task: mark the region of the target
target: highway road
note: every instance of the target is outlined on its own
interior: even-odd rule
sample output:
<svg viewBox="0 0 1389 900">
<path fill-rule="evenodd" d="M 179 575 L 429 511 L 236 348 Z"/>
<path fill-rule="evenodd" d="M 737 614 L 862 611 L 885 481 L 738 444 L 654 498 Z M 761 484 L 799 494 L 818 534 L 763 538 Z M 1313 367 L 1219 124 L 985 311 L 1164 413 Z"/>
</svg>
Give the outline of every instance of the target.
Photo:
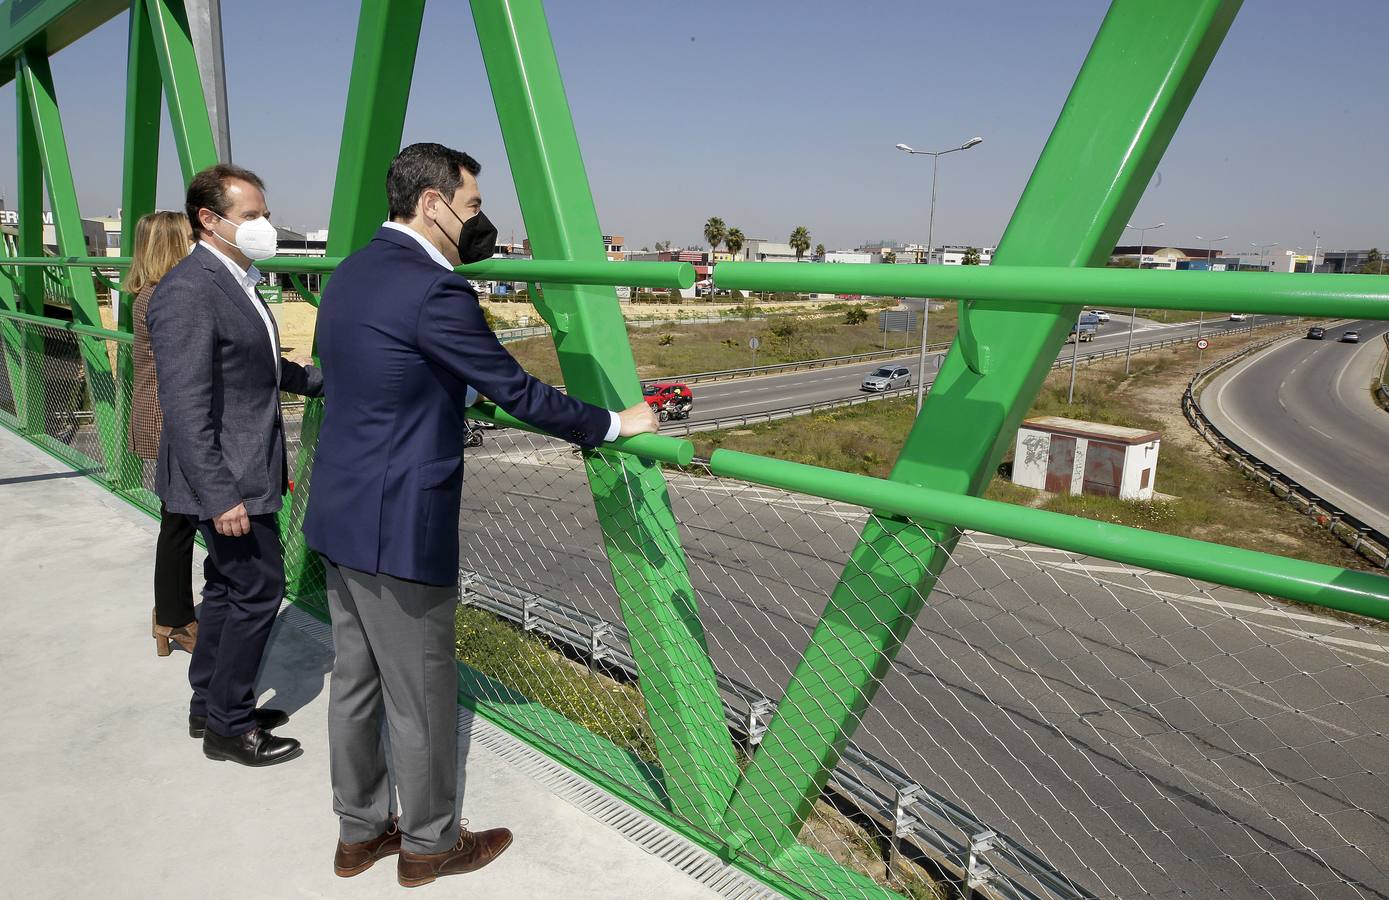
<svg viewBox="0 0 1389 900">
<path fill-rule="evenodd" d="M 910 351 L 895 359 L 692 385 L 696 403 L 689 424 L 695 425 L 730 416 L 750 415 L 800 405 L 830 401 L 860 395 L 859 387 L 864 376 L 882 364 L 906 365 L 912 372 L 914 385 L 919 377 L 917 352 Z M 1202 327 L 1195 323 L 1160 323 L 1142 318 L 1135 320 L 1134 344 L 1193 336 L 1200 330 L 1211 337 L 1213 346 L 1209 353 L 1219 353 L 1219 336 L 1228 330 L 1268 321 L 1275 317 L 1255 316 L 1248 321 L 1208 320 Z M 1080 346 L 1080 354 L 1124 349 L 1128 340 L 1128 317 L 1115 315 L 1110 322 L 1102 324 L 1097 338 Z M 932 381 L 944 354 L 935 352 L 927 357 L 927 382 Z M 1074 345 L 1066 345 L 1057 358 L 1069 359 Z M 671 423 L 675 431 L 683 423 Z"/>
<path fill-rule="evenodd" d="M 1389 414 L 1375 404 L 1368 387 L 1386 348 L 1381 336 L 1389 329 L 1389 323 L 1360 321 L 1328 329 L 1326 340 L 1292 339 L 1231 366 L 1210 383 L 1200 397 L 1201 409 L 1224 434 L 1253 456 L 1277 468 L 1334 504 L 1380 531 L 1389 534 Z M 1346 329 L 1359 329 L 1360 344 L 1341 343 L 1337 339 Z"/>
</svg>

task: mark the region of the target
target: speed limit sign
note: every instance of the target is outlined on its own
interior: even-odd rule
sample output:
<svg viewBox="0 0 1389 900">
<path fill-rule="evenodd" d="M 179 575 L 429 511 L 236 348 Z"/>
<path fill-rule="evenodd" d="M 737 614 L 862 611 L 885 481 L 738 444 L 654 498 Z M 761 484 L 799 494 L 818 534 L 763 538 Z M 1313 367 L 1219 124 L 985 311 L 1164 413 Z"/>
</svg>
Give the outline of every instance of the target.
<svg viewBox="0 0 1389 900">
<path fill-rule="evenodd" d="M 1196 345 L 1198 350 L 1203 350 L 1209 348 L 1209 341 L 1203 338 L 1197 341 Z"/>
</svg>

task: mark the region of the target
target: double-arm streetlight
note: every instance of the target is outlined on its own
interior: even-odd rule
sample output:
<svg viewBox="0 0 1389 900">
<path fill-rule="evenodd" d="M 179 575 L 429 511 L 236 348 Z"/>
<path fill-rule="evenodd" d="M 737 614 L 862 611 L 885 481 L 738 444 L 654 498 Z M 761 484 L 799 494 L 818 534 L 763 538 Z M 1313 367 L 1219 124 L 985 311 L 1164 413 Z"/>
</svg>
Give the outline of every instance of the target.
<svg viewBox="0 0 1389 900">
<path fill-rule="evenodd" d="M 1265 262 L 1266 250 L 1279 245 L 1278 242 L 1266 243 L 1251 242 L 1250 246 L 1259 252 L 1260 264 L 1261 269 L 1265 268 Z"/>
<path fill-rule="evenodd" d="M 1212 264 L 1213 254 L 1213 245 L 1229 238 L 1229 235 L 1209 238 L 1204 237 L 1199 234 L 1195 236 L 1198 241 L 1203 241 L 1207 242 L 1208 248 L 1208 272 L 1213 272 Z M 1198 322 L 1198 339 L 1202 336 L 1204 321 L 1204 310 L 1201 310 Z"/>
<path fill-rule="evenodd" d="M 1142 270 L 1145 245 L 1146 230 L 1155 230 L 1165 226 L 1165 222 L 1149 226 L 1135 226 L 1130 223 L 1125 228 L 1140 231 L 1140 248 L 1138 258 L 1138 268 Z M 1136 313 L 1136 308 L 1131 308 L 1130 326 L 1125 361 L 1125 372 L 1126 376 L 1130 374 L 1130 363 Z M 1077 347 L 1079 337 L 1077 333 Z"/>
<path fill-rule="evenodd" d="M 917 150 L 903 143 L 895 144 L 896 148 L 910 155 L 927 155 L 933 158 L 933 169 L 931 199 L 928 230 L 927 264 L 930 264 L 930 256 L 933 249 L 933 229 L 939 156 L 954 152 L 969 149 L 983 142 L 982 137 L 975 136 L 959 146 L 940 151 Z M 919 414 L 924 401 L 925 365 L 927 350 L 927 323 L 929 308 L 929 298 L 922 298 L 923 304 L 916 407 Z"/>
</svg>

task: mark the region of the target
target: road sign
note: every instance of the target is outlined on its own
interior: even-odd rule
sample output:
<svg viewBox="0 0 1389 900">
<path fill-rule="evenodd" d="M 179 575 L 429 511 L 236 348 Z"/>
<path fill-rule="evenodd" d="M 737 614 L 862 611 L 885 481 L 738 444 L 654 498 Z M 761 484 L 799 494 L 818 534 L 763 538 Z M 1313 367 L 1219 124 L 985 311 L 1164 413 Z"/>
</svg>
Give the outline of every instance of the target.
<svg viewBox="0 0 1389 900">
<path fill-rule="evenodd" d="M 1203 350 L 1209 348 L 1209 341 L 1205 338 L 1198 340 L 1196 345 L 1198 350 Z"/>
<path fill-rule="evenodd" d="M 276 285 L 263 284 L 257 285 L 257 289 L 263 301 L 267 303 L 281 303 L 283 299 L 282 287 Z"/>
<path fill-rule="evenodd" d="M 760 345 L 760 339 L 755 336 L 749 338 L 748 343 L 749 347 L 754 351 L 758 349 Z"/>
<path fill-rule="evenodd" d="M 915 310 L 907 309 L 896 309 L 879 312 L 879 328 L 883 331 L 895 331 L 910 332 L 915 330 L 915 321 L 916 315 Z"/>
</svg>

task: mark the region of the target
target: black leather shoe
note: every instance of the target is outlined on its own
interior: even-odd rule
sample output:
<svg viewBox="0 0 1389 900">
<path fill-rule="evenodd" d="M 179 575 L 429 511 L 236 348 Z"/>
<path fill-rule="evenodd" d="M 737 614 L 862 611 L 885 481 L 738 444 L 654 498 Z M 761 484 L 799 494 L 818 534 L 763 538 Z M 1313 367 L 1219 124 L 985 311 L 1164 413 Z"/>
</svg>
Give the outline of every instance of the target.
<svg viewBox="0 0 1389 900">
<path fill-rule="evenodd" d="M 288 715 L 280 710 L 268 708 L 259 708 L 253 711 L 253 718 L 257 727 L 264 730 L 271 730 L 288 723 L 289 719 Z M 207 716 L 189 715 L 189 734 L 191 738 L 201 739 L 205 736 Z"/>
<path fill-rule="evenodd" d="M 302 755 L 303 749 L 296 739 L 277 737 L 267 731 L 255 728 L 249 732 L 230 738 L 221 736 L 212 731 L 207 731 L 203 740 L 203 752 L 207 758 L 220 761 L 230 761 L 252 767 L 270 766 L 289 761 Z"/>
</svg>

